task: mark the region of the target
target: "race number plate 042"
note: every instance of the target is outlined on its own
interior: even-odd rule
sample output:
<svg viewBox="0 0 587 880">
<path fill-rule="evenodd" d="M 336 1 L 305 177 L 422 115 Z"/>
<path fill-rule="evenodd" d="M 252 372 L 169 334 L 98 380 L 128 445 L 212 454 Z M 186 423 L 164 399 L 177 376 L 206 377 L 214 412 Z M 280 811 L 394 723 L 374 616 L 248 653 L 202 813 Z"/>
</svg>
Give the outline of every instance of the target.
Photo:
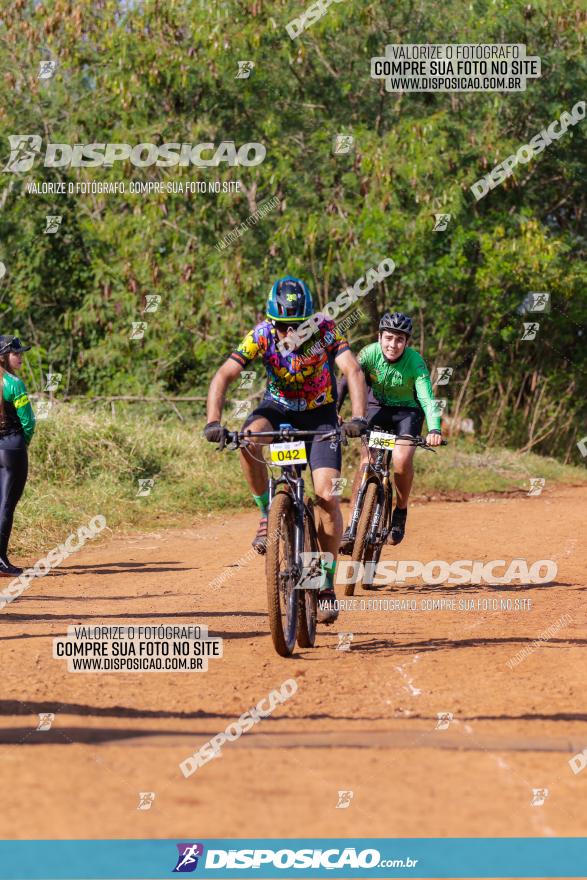
<svg viewBox="0 0 587 880">
<path fill-rule="evenodd" d="M 369 447 L 389 449 L 393 449 L 395 445 L 396 435 L 386 433 L 377 431 L 371 431 L 369 435 L 369 439 L 368 443 Z"/>
<path fill-rule="evenodd" d="M 270 453 L 271 463 L 278 466 L 286 466 L 294 464 L 303 464 L 307 463 L 306 449 L 304 441 L 294 441 L 292 442 L 270 444 Z"/>
</svg>

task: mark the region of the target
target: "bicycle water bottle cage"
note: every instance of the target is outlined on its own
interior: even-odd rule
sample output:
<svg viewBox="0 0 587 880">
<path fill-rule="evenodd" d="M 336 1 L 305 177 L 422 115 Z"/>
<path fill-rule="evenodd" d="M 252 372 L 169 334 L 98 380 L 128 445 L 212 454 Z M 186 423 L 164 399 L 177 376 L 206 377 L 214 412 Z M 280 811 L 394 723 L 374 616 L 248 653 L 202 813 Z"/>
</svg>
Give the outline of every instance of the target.
<svg viewBox="0 0 587 880">
<path fill-rule="evenodd" d="M 280 431 L 285 430 L 293 430 L 293 426 L 289 423 L 280 423 L 279 426 Z"/>
</svg>

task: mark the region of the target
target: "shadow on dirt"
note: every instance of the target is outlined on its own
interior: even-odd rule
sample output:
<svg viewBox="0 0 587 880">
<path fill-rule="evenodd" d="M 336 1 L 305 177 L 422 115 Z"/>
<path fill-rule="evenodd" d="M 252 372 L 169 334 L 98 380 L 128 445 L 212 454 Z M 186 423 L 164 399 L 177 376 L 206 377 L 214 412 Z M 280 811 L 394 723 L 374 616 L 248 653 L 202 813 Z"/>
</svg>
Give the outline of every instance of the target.
<svg viewBox="0 0 587 880">
<path fill-rule="evenodd" d="M 523 646 L 527 644 L 532 645 L 536 642 L 536 638 L 508 637 L 501 638 L 473 638 L 457 640 L 453 639 L 430 639 L 418 642 L 399 642 L 395 638 L 381 639 L 374 639 L 364 642 L 352 641 L 352 653 L 375 653 L 392 651 L 412 653 L 416 648 L 418 652 L 436 651 L 448 649 L 470 648 L 480 646 L 493 646 L 511 644 Z M 582 646 L 587 645 L 587 639 L 562 639 L 550 638 L 541 644 L 541 649 L 558 645 L 571 646 Z M 354 637 L 364 634 L 355 632 Z"/>
<path fill-rule="evenodd" d="M 180 563 L 176 561 L 163 561 L 155 563 L 127 562 L 118 562 L 83 564 L 71 564 L 54 570 L 52 575 L 67 574 L 86 574 L 107 575 L 111 574 L 118 575 L 122 574 L 176 572 L 199 570 L 200 566 L 189 566 L 179 567 Z"/>
<path fill-rule="evenodd" d="M 561 587 L 569 587 L 577 589 L 587 589 L 583 587 L 579 587 L 577 583 L 554 581 L 548 583 L 532 584 L 500 584 L 496 583 L 486 584 L 465 584 L 450 586 L 443 584 L 415 584 L 409 587 L 389 584 L 375 585 L 369 590 L 363 590 L 355 593 L 355 597 L 361 598 L 384 593 L 396 598 L 404 597 L 415 598 L 419 593 L 440 592 L 450 597 L 458 595 L 464 596 L 476 592 L 521 592 L 529 590 L 546 589 Z"/>
</svg>

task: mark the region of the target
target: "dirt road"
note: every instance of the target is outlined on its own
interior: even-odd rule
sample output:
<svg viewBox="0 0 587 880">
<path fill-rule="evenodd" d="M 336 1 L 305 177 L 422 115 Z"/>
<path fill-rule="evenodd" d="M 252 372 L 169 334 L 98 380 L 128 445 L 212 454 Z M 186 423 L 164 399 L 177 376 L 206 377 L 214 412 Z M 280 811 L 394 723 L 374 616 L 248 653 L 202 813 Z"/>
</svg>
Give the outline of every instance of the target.
<svg viewBox="0 0 587 880">
<path fill-rule="evenodd" d="M 524 598 L 527 610 L 346 611 L 332 628 L 320 630 L 316 647 L 286 660 L 274 654 L 268 630 L 263 561 L 256 557 L 231 573 L 220 589 L 210 582 L 247 552 L 257 522 L 254 512 L 199 520 L 192 528 L 111 539 L 86 547 L 0 612 L 0 645 L 2 668 L 0 771 L 8 794 L 1 817 L 2 838 L 168 838 L 318 836 L 584 836 L 587 799 L 587 771 L 574 775 L 567 761 L 587 745 L 585 599 L 587 488 L 560 488 L 532 497 L 420 504 L 411 508 L 408 534 L 400 549 L 386 548 L 382 558 L 429 560 L 553 559 L 559 567 L 554 583 L 540 586 L 400 586 L 380 588 L 376 598 Z M 71 624 L 200 623 L 223 638 L 224 657 L 210 662 L 208 672 L 68 673 L 64 661 L 52 659 L 52 640 Z M 298 693 L 186 780 L 178 764 L 288 678 L 296 678 Z M 557 632 L 511 669 L 505 664 L 563 617 Z M 50 731 L 37 731 L 40 712 L 56 714 Z M 353 632 L 351 651 L 337 650 L 339 632 Z M 138 809 L 140 791 L 156 793 L 150 809 Z M 453 713 L 439 728 L 438 713 Z"/>
</svg>

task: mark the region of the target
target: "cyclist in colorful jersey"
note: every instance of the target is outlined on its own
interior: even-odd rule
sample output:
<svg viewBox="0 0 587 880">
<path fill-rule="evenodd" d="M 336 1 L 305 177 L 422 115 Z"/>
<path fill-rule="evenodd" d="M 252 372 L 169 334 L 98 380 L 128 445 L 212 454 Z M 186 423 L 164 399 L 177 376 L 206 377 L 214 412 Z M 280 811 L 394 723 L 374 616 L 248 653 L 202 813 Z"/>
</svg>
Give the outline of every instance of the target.
<svg viewBox="0 0 587 880">
<path fill-rule="evenodd" d="M 345 338 L 336 328 L 334 322 L 326 318 L 319 323 L 315 335 L 287 354 L 282 354 L 277 346 L 281 340 L 294 338 L 296 327 L 313 314 L 312 298 L 306 283 L 294 277 L 288 275 L 274 283 L 269 294 L 266 311 L 267 318 L 250 331 L 213 377 L 208 397 L 208 422 L 203 432 L 210 442 L 220 442 L 227 433 L 220 421 L 227 388 L 254 359 L 261 358 L 266 370 L 267 388 L 259 406 L 248 416 L 242 428 L 254 431 L 272 431 L 285 422 L 298 429 L 327 431 L 337 427 L 335 362 L 346 377 L 352 405 L 352 419 L 344 424 L 347 436 L 359 436 L 366 425 L 365 415 L 367 391 L 362 371 Z M 336 561 L 343 525 L 338 495 L 332 494 L 333 480 L 340 476 L 341 462 L 340 442 L 309 441 L 305 444 L 319 510 L 318 535 L 321 551 L 330 553 Z M 260 442 L 241 450 L 241 467 L 262 517 L 252 546 L 263 555 L 266 550 L 268 502 L 268 477 Z M 327 586 L 318 596 L 318 620 L 324 623 L 332 623 L 338 614 L 334 607 L 334 563 L 324 566 Z"/>
<path fill-rule="evenodd" d="M 394 434 L 420 435 L 425 416 L 428 429 L 426 443 L 431 446 L 441 445 L 440 416 L 434 398 L 429 372 L 424 360 L 409 344 L 412 332 L 412 320 L 402 312 L 384 313 L 380 321 L 378 341 L 363 348 L 357 356 L 369 387 L 367 418 L 369 428 L 377 427 Z M 393 512 L 390 540 L 396 546 L 404 538 L 408 504 L 414 473 L 413 467 L 414 445 L 396 443 L 393 454 L 394 479 L 396 491 L 396 505 Z M 351 516 L 354 509 L 364 467 L 368 461 L 369 451 L 365 440 L 361 448 L 361 460 L 354 479 L 351 503 Z M 342 537 L 340 552 L 353 553 L 348 527 Z M 346 390 L 343 379 L 339 384 L 339 408 L 344 398 Z"/>
<path fill-rule="evenodd" d="M 28 458 L 27 449 L 35 430 L 35 417 L 23 382 L 16 374 L 22 365 L 22 353 L 29 350 L 31 346 L 23 347 L 17 337 L 1 335 L 0 340 L 0 371 L 3 382 L 3 393 L 0 399 L 0 576 L 13 577 L 20 575 L 23 570 L 11 564 L 8 559 L 8 545 L 12 528 L 14 512 L 25 486 L 28 473 Z"/>
</svg>

